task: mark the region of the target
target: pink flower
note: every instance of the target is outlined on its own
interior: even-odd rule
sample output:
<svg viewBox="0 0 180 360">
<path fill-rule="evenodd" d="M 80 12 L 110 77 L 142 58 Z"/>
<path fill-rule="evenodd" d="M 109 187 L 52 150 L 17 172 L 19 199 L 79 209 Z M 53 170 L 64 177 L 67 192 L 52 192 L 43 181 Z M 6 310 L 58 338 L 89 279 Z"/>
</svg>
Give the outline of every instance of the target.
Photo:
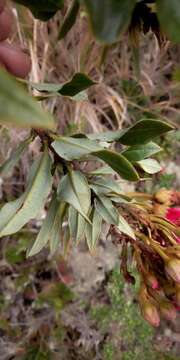
<svg viewBox="0 0 180 360">
<path fill-rule="evenodd" d="M 166 219 L 170 221 L 175 224 L 175 225 L 180 226 L 180 207 L 176 207 L 178 208 L 168 208 L 166 215 Z M 179 243 L 180 245 L 180 237 L 175 236 L 176 238 L 177 243 Z"/>
<path fill-rule="evenodd" d="M 178 208 L 168 208 L 166 215 L 166 219 L 170 221 L 176 225 L 180 225 L 180 207 L 176 207 Z"/>
</svg>

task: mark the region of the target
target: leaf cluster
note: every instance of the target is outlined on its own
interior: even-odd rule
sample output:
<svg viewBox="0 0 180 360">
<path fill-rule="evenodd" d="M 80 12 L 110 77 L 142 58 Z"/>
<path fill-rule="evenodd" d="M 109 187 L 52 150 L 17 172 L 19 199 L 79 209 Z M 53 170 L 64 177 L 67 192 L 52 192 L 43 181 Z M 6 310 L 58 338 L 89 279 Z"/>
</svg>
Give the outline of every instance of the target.
<svg viewBox="0 0 180 360">
<path fill-rule="evenodd" d="M 160 166 L 156 160 L 150 157 L 162 149 L 152 141 L 157 136 L 172 130 L 171 126 L 159 120 L 148 120 L 144 119 L 124 130 L 110 131 L 100 134 L 95 134 L 64 136 L 38 131 L 20 144 L 10 157 L 0 168 L 0 173 L 7 175 L 17 163 L 24 152 L 36 136 L 40 137 L 43 149 L 39 158 L 34 161 L 31 168 L 24 193 L 17 199 L 5 204 L 0 211 L 0 236 L 6 236 L 17 232 L 26 224 L 37 216 L 44 207 L 47 199 L 51 198 L 46 217 L 34 244 L 27 254 L 30 256 L 35 255 L 49 243 L 51 254 L 55 253 L 60 244 L 65 252 L 68 248 L 73 239 L 77 245 L 84 237 L 91 252 L 95 251 L 96 246 L 100 235 L 103 222 L 116 227 L 120 231 L 135 240 L 135 235 L 132 228 L 121 214 L 120 209 L 121 204 L 130 204 L 132 200 L 123 194 L 118 180 L 113 179 L 115 173 L 125 180 L 136 181 L 160 170 Z M 81 171 L 81 163 L 87 164 L 91 160 L 104 165 L 91 171 Z M 72 86 L 70 86 L 74 81 L 75 76 L 70 84 L 64 86 L 72 95 Z M 73 86 L 73 91 L 79 92 L 79 83 Z M 117 145 L 122 147 L 121 151 L 115 149 Z M 48 85 L 40 87 L 47 91 Z M 86 77 L 89 87 L 92 83 Z"/>
<path fill-rule="evenodd" d="M 106 44 L 111 44 L 118 41 L 120 36 L 129 29 L 135 39 L 137 40 L 137 33 L 142 31 L 146 34 L 149 30 L 153 31 L 160 41 L 162 37 L 160 33 L 164 32 L 173 42 L 180 42 L 180 11 L 179 0 L 139 0 L 123 0 L 119 1 L 115 0 L 100 0 L 96 1 L 92 0 L 72 0 L 69 8 L 60 29 L 59 35 L 59 39 L 62 39 L 74 25 L 77 16 L 82 6 L 86 11 L 88 15 L 93 32 L 97 38 L 97 39 Z M 36 18 L 46 21 L 53 17 L 57 11 L 62 9 L 65 5 L 65 0 L 39 0 L 38 2 L 34 0 L 14 0 L 18 3 L 28 7 Z"/>
</svg>

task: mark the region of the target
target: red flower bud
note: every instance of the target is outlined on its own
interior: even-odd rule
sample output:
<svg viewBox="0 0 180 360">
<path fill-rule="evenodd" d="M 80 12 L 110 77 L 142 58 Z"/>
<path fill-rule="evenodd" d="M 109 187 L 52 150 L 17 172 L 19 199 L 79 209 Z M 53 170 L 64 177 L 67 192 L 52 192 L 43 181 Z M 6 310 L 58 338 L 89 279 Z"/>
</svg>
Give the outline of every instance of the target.
<svg viewBox="0 0 180 360">
<path fill-rule="evenodd" d="M 146 280 L 146 282 L 148 285 L 149 286 L 153 289 L 156 290 L 159 288 L 159 284 L 157 279 L 156 278 L 153 274 L 148 273 L 145 280 Z"/>
<path fill-rule="evenodd" d="M 179 284 L 180 284 L 180 259 L 174 257 L 174 258 L 169 259 L 166 263 L 166 264 L 165 268 L 167 273 L 173 280 Z"/>
<path fill-rule="evenodd" d="M 163 317 L 168 320 L 171 321 L 175 320 L 177 314 L 176 309 L 174 306 L 174 305 L 167 301 L 162 301 L 160 304 L 160 311 Z"/>
<path fill-rule="evenodd" d="M 140 303 L 142 315 L 145 320 L 151 325 L 155 327 L 158 327 L 160 324 L 160 317 L 157 309 L 155 305 L 150 301 L 147 301 L 141 304 Z"/>
</svg>

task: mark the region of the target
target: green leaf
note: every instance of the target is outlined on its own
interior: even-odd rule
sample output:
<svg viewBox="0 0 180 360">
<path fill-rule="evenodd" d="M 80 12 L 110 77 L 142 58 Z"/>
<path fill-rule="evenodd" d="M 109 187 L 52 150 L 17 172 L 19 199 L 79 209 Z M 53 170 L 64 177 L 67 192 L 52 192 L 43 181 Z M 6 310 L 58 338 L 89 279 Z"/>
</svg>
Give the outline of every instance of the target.
<svg viewBox="0 0 180 360">
<path fill-rule="evenodd" d="M 82 91 L 77 94 L 73 96 L 69 96 L 68 98 L 75 102 L 86 101 L 88 100 L 88 95 L 86 91 Z"/>
<path fill-rule="evenodd" d="M 54 254 L 58 247 L 60 239 L 60 235 L 62 232 L 62 223 L 66 207 L 64 203 L 60 203 L 57 199 L 57 198 L 56 194 L 54 194 L 51 201 L 47 214 L 47 215 L 43 223 L 40 231 L 36 239 L 36 240 L 28 254 L 28 256 L 33 256 L 40 252 L 42 248 L 46 246 L 49 241 L 50 243 L 50 248 L 51 254 Z"/>
<path fill-rule="evenodd" d="M 133 181 L 137 181 L 139 178 L 137 171 L 135 169 L 131 163 L 122 155 L 118 153 L 108 150 L 103 150 L 93 154 L 105 162 L 116 172 L 124 179 Z"/>
<path fill-rule="evenodd" d="M 15 2 L 25 6 L 29 8 L 32 12 L 35 17 L 40 20 L 45 21 L 49 20 L 50 18 L 54 16 L 57 11 L 63 7 L 64 1 L 64 0 L 20 0 L 15 0 Z"/>
<path fill-rule="evenodd" d="M 51 255 L 54 255 L 56 252 L 59 246 L 60 240 L 60 236 L 62 233 L 62 228 L 64 217 L 66 213 L 67 208 L 67 204 L 65 203 L 60 203 L 59 207 L 55 216 L 53 225 L 50 236 L 50 251 Z"/>
<path fill-rule="evenodd" d="M 94 133 L 85 135 L 90 139 L 93 140 L 97 140 L 101 141 L 110 142 L 118 141 L 127 130 L 118 130 L 116 131 L 110 131 L 99 133 Z"/>
<path fill-rule="evenodd" d="M 107 166 L 102 166 L 100 167 L 95 170 L 88 172 L 89 175 L 94 175 L 98 176 L 103 175 L 113 175 L 114 173 L 114 172 L 111 167 Z"/>
<path fill-rule="evenodd" d="M 83 91 L 96 84 L 97 83 L 92 80 L 86 75 L 82 73 L 76 73 L 70 81 L 62 84 L 42 83 L 30 83 L 30 85 L 38 91 L 41 92 L 56 93 L 56 94 L 65 96 L 69 97 L 73 97 L 78 96 L 76 95 L 83 92 Z"/>
<path fill-rule="evenodd" d="M 72 96 L 70 97 L 77 95 L 77 93 L 81 92 L 96 84 L 97 83 L 92 80 L 86 75 L 82 73 L 76 73 L 70 81 L 64 84 L 59 92 L 61 95 L 66 96 Z"/>
<path fill-rule="evenodd" d="M 162 170 L 162 169 L 160 165 L 155 159 L 149 159 L 151 158 L 143 160 L 137 162 L 137 163 L 146 173 L 150 174 L 154 174 Z"/>
<path fill-rule="evenodd" d="M 70 171 L 69 173 L 62 178 L 58 187 L 58 197 L 60 201 L 63 201 L 69 204 L 75 208 L 87 221 L 89 221 L 88 216 L 87 217 L 90 207 L 91 204 L 90 189 L 86 178 L 81 172 L 77 171 Z"/>
<path fill-rule="evenodd" d="M 100 214 L 96 209 L 97 208 L 93 208 L 90 218 L 92 222 L 92 225 L 88 223 L 86 225 L 85 231 L 87 242 L 88 247 L 91 252 L 93 252 L 95 249 L 97 245 L 98 240 L 101 233 L 102 225 L 102 218 Z"/>
<path fill-rule="evenodd" d="M 133 230 L 126 220 L 119 214 L 119 223 L 117 227 L 119 231 L 127 235 L 135 240 L 136 238 Z"/>
<path fill-rule="evenodd" d="M 92 184 L 94 189 L 94 185 L 96 189 L 96 193 L 101 194 L 106 194 L 110 193 L 121 194 L 121 190 L 118 182 L 110 178 L 106 178 L 100 177 L 93 180 L 92 180 L 91 184 Z"/>
<path fill-rule="evenodd" d="M 27 127 L 42 128 L 54 130 L 55 129 L 55 125 L 53 117 L 49 114 L 43 111 L 39 104 L 32 98 L 12 76 L 2 69 L 0 69 L 0 123 L 7 124 L 11 123 L 15 126 Z"/>
<path fill-rule="evenodd" d="M 179 0 L 156 0 L 158 17 L 163 30 L 167 35 L 173 42 L 178 43 L 180 42 L 180 5 Z"/>
<path fill-rule="evenodd" d="M 55 220 L 60 204 L 57 200 L 56 194 L 54 194 L 51 201 L 45 220 L 43 222 L 42 226 L 38 235 L 31 249 L 28 254 L 28 256 L 33 256 L 40 252 L 42 249 L 42 248 L 46 246 L 51 237 L 52 228 L 53 228 Z"/>
<path fill-rule="evenodd" d="M 96 134 L 87 134 L 87 137 L 92 140 L 97 140 L 101 141 L 110 142 L 118 141 L 123 144 L 126 145 L 140 145 L 146 143 L 159 136 L 165 133 L 174 129 L 173 126 L 166 123 L 162 121 L 158 120 L 148 119 L 150 120 L 146 119 L 145 120 L 141 120 L 135 123 L 135 124 L 128 128 L 123 130 L 111 131 L 104 132 Z"/>
<path fill-rule="evenodd" d="M 152 120 L 148 119 L 150 120 L 141 120 L 136 123 L 132 127 L 128 128 L 126 132 L 120 137 L 120 143 L 124 144 L 125 145 L 140 145 L 144 143 L 146 143 L 163 134 L 174 129 L 173 126 L 169 125 L 169 124 L 159 120 Z"/>
<path fill-rule="evenodd" d="M 91 0 L 83 0 L 90 18 L 90 20 L 94 34 L 102 42 L 110 44 L 116 42 L 121 34 L 126 31 L 130 22 L 132 12 L 136 3 L 136 0 L 97 0 L 99 1 Z"/>
<path fill-rule="evenodd" d="M 52 144 L 52 146 L 57 153 L 59 155 L 63 158 L 69 161 L 80 158 L 83 156 L 88 155 L 94 152 L 96 152 L 103 149 L 97 142 L 84 138 L 76 138 L 59 136 L 57 140 L 55 140 Z"/>
<path fill-rule="evenodd" d="M 75 23 L 76 21 L 77 16 L 79 11 L 79 6 L 80 8 L 79 2 L 77 0 L 73 0 L 72 4 L 69 11 L 68 12 L 60 29 L 59 35 L 58 38 L 60 40 L 66 36 L 67 34 L 71 29 Z"/>
<path fill-rule="evenodd" d="M 127 196 L 123 194 L 122 194 L 119 196 L 115 194 L 112 195 L 110 194 L 107 195 L 110 196 L 111 201 L 114 202 L 118 204 L 127 204 L 133 200 Z"/>
<path fill-rule="evenodd" d="M 0 237 L 10 235 L 18 231 L 30 220 L 35 218 L 44 205 L 44 203 L 50 191 L 52 183 L 52 178 L 51 171 L 52 161 L 46 148 L 41 157 L 37 160 L 36 160 L 32 166 L 26 191 L 21 197 L 4 205 L 0 211 Z"/>
<path fill-rule="evenodd" d="M 63 85 L 59 93 L 64 96 L 74 96 L 78 94 L 80 92 L 87 89 L 91 86 L 97 84 L 86 75 L 82 73 L 76 73 L 70 81 Z"/>
<path fill-rule="evenodd" d="M 77 245 L 83 238 L 85 232 L 85 228 L 87 223 L 83 216 L 78 213 L 71 205 L 69 208 L 69 215 L 68 220 L 70 232 L 70 235 L 75 241 Z"/>
<path fill-rule="evenodd" d="M 64 84 L 48 83 L 37 83 L 31 82 L 29 83 L 32 88 L 37 90 L 38 91 L 44 93 L 42 92 L 49 93 L 58 93 L 61 89 L 63 85 Z"/>
<path fill-rule="evenodd" d="M 99 199 L 95 199 L 95 207 L 97 211 L 101 216 L 104 220 L 106 222 L 110 224 L 113 224 L 118 225 L 119 223 L 119 214 L 117 210 L 113 205 L 111 200 L 108 198 L 102 195 L 97 198 Z"/>
<path fill-rule="evenodd" d="M 160 146 L 155 143 L 151 142 L 149 142 L 149 143 L 141 145 L 135 145 L 122 152 L 121 154 L 125 157 L 131 162 L 134 162 L 142 160 L 159 152 L 162 150 Z"/>
<path fill-rule="evenodd" d="M 5 176 L 10 175 L 11 172 L 14 166 L 17 164 L 25 150 L 26 150 L 28 146 L 31 142 L 32 141 L 32 137 L 30 137 L 28 138 L 19 144 L 19 146 L 14 150 L 12 152 L 10 156 L 0 167 L 0 174 L 1 176 Z"/>
</svg>

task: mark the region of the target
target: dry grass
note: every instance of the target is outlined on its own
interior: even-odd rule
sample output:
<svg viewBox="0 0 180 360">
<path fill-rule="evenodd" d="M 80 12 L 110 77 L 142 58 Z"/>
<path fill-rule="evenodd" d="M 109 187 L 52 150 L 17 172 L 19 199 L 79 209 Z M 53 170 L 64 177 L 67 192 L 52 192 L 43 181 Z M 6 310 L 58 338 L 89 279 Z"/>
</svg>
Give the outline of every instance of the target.
<svg viewBox="0 0 180 360">
<path fill-rule="evenodd" d="M 128 42 L 128 36 L 124 36 L 120 43 L 108 49 L 103 65 L 101 62 L 104 48 L 96 43 L 92 35 L 88 29 L 86 16 L 82 13 L 78 19 L 74 27 L 66 37 L 66 38 L 58 42 L 57 39 L 59 29 L 62 22 L 62 15 L 59 14 L 47 24 L 32 19 L 30 15 L 25 11 L 19 10 L 17 18 L 17 24 L 19 40 L 23 46 L 27 45 L 31 54 L 32 64 L 32 71 L 30 76 L 30 80 L 37 82 L 45 81 L 62 83 L 70 79 L 75 72 L 85 72 L 100 84 L 89 91 L 89 102 L 84 102 L 74 103 L 66 99 L 61 98 L 57 98 L 50 101 L 46 105 L 56 116 L 60 125 L 60 131 L 63 131 L 69 122 L 74 122 L 80 130 L 84 130 L 97 131 L 105 131 L 107 127 L 113 129 L 120 128 L 131 123 L 133 119 L 128 112 L 128 108 L 129 102 L 133 102 L 123 92 L 120 86 L 120 81 L 124 79 L 135 79 L 136 77 L 133 68 L 132 52 Z M 180 47 L 171 45 L 168 41 L 160 50 L 157 40 L 153 35 L 149 34 L 148 36 L 142 37 L 140 51 L 141 73 L 139 81 L 145 96 L 149 97 L 148 110 L 155 114 L 161 114 L 162 118 L 177 122 L 180 115 L 178 92 L 175 91 L 177 87 L 171 82 L 172 73 L 178 63 L 180 52 Z M 143 113 L 144 108 L 139 107 Z M 27 24 L 22 27 L 22 23 Z M 138 103 L 133 105 L 137 107 Z"/>
<path fill-rule="evenodd" d="M 178 85 L 171 80 L 174 69 L 178 66 L 180 55 L 180 46 L 174 46 L 167 42 L 160 50 L 156 38 L 151 34 L 141 38 L 140 55 L 141 74 L 139 79 L 140 93 L 138 97 L 128 96 L 122 85 L 122 80 L 136 80 L 136 74 L 134 70 L 133 55 L 126 34 L 117 45 L 113 46 L 106 51 L 104 56 L 104 48 L 96 42 L 87 25 L 87 19 L 84 14 L 79 17 L 74 27 L 63 41 L 57 41 L 58 33 L 62 19 L 62 14 L 57 14 L 54 19 L 47 23 L 43 23 L 33 19 L 30 13 L 21 7 L 13 10 L 16 20 L 16 30 L 11 40 L 18 43 L 23 47 L 29 49 L 32 62 L 32 69 L 29 79 L 34 82 L 50 82 L 61 83 L 70 79 L 75 72 L 83 71 L 99 83 L 89 90 L 89 101 L 74 102 L 66 98 L 60 97 L 43 102 L 43 106 L 54 114 L 59 124 L 59 132 L 66 132 L 72 130 L 79 132 L 87 131 L 92 132 L 104 131 L 108 129 L 119 129 L 130 124 L 143 116 L 147 112 L 155 116 L 180 125 L 180 93 Z M 27 131 L 8 128 L 8 136 L 3 136 L 7 130 L 1 128 L 1 134 L 2 144 L 0 156 L 2 161 L 7 157 L 11 149 L 27 135 Z M 37 140 L 30 147 L 29 153 L 22 158 L 21 169 L 24 179 L 29 169 L 30 159 L 36 156 L 39 150 L 39 144 Z M 102 63 L 103 55 L 105 61 Z M 146 101 L 142 101 L 145 97 Z"/>
</svg>

